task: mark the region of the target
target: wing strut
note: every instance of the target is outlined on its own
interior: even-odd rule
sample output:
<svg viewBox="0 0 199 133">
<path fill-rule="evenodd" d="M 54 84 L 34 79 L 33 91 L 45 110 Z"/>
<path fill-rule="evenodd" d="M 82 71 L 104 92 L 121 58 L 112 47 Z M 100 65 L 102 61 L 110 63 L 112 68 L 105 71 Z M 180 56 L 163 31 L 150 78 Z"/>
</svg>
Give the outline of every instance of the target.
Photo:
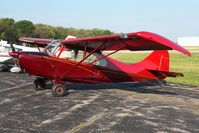
<svg viewBox="0 0 199 133">
<path fill-rule="evenodd" d="M 102 55 L 102 57 L 96 59 L 92 62 L 89 64 L 92 64 L 107 57 L 117 52 L 123 48 L 121 48 L 119 49 L 114 51 L 106 55 Z"/>
<path fill-rule="evenodd" d="M 63 77 L 70 73 L 71 72 L 79 65 L 91 55 L 97 50 L 103 46 L 106 42 L 104 42 L 99 45 L 87 55 L 84 57 L 83 58 L 80 62 L 78 62 L 75 66 L 70 69 L 65 73 L 64 73 L 62 77 Z"/>
<path fill-rule="evenodd" d="M 39 47 L 35 41 L 34 43 L 35 47 L 39 50 L 40 53 L 41 51 Z"/>
<path fill-rule="evenodd" d="M 85 45 L 84 51 L 83 58 L 85 58 L 87 49 L 87 42 Z"/>
<path fill-rule="evenodd" d="M 93 62 L 89 63 L 92 64 L 107 57 L 119 51 L 120 49 L 121 51 L 124 47 L 125 46 L 121 47 L 114 51 L 106 55 L 102 55 L 102 57 L 95 59 Z M 127 46 L 127 44 L 126 43 L 121 41 L 123 43 Z"/>
</svg>

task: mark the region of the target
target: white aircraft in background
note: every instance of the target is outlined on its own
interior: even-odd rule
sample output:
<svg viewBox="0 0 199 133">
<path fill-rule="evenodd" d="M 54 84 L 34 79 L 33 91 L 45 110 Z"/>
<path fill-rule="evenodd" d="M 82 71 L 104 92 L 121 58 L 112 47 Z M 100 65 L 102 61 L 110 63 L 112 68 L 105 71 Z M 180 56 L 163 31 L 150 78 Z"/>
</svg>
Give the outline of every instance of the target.
<svg viewBox="0 0 199 133">
<path fill-rule="evenodd" d="M 0 71 L 8 71 L 12 66 L 13 68 L 12 67 L 11 72 L 17 72 L 22 70 L 20 69 L 19 71 L 19 66 L 17 69 L 16 64 L 16 63 L 14 59 L 9 55 L 9 52 L 13 51 L 12 50 L 10 44 L 6 43 L 8 42 L 6 41 L 1 40 L 0 43 Z M 31 51 L 36 52 L 36 51 L 38 52 L 39 51 L 38 48 L 33 47 L 29 47 L 13 44 L 14 47 L 16 51 Z M 16 67 L 13 67 L 14 66 Z"/>
<path fill-rule="evenodd" d="M 10 69 L 11 72 L 15 72 L 17 73 L 21 71 L 21 69 L 19 65 L 16 60 L 9 55 L 9 52 L 12 52 L 13 50 L 17 52 L 17 51 L 38 52 L 46 49 L 43 48 L 46 47 L 50 43 L 54 41 L 52 39 L 48 39 L 32 38 L 26 38 L 22 37 L 24 38 L 19 38 L 19 41 L 30 44 L 28 45 L 26 44 L 25 46 L 13 44 L 12 45 L 7 43 L 7 41 L 0 40 L 0 71 L 8 71 Z M 70 36 L 67 36 L 65 40 L 69 40 L 77 38 L 74 36 L 69 35 Z M 64 54 L 67 54 L 69 56 L 73 53 L 71 52 L 67 53 Z"/>
</svg>

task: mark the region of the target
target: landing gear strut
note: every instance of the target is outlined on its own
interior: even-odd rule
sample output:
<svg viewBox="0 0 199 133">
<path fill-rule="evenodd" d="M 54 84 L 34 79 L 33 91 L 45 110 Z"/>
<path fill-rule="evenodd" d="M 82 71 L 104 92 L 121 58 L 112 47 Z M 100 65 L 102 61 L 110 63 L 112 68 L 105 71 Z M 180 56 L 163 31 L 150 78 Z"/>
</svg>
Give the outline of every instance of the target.
<svg viewBox="0 0 199 133">
<path fill-rule="evenodd" d="M 68 95 L 68 89 L 62 84 L 56 83 L 55 85 L 52 81 L 52 94 L 56 97 L 61 97 L 66 95 L 67 93 Z M 36 78 L 33 85 L 33 89 L 38 90 L 43 90 L 47 88 L 47 85 L 46 85 L 49 80 L 48 80 L 45 78 Z"/>
<path fill-rule="evenodd" d="M 65 96 L 68 92 L 67 88 L 63 85 L 61 84 L 55 84 L 54 86 L 53 84 L 52 90 L 52 94 L 56 97 L 60 97 Z"/>
</svg>

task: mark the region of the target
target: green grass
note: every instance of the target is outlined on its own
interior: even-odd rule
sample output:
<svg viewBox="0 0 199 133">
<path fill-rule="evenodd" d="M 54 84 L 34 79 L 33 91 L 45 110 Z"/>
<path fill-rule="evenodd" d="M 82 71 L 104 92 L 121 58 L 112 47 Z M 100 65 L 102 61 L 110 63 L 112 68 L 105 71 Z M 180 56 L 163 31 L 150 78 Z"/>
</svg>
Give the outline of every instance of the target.
<svg viewBox="0 0 199 133">
<path fill-rule="evenodd" d="M 185 84 L 194 85 L 199 85 L 199 53 L 194 53 L 193 52 L 192 57 L 189 57 L 180 53 L 171 53 L 170 56 L 170 71 L 179 72 L 183 73 L 185 77 L 171 78 L 170 77 L 166 79 L 167 81 L 172 82 Z M 131 63 L 139 61 L 143 59 L 148 55 L 151 53 L 117 53 L 111 56 L 112 57 L 116 59 L 120 60 L 127 63 Z"/>
<path fill-rule="evenodd" d="M 185 46 L 183 47 L 189 50 L 199 50 L 199 46 Z"/>
</svg>

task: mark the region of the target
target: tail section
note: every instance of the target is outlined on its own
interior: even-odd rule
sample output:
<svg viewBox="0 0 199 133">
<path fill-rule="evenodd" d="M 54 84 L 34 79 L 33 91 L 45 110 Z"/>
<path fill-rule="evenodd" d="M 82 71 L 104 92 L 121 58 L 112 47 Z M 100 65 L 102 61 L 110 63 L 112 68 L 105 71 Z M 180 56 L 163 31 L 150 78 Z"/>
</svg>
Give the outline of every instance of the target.
<svg viewBox="0 0 199 133">
<path fill-rule="evenodd" d="M 148 72 L 152 73 L 152 74 L 160 79 L 163 79 L 167 77 L 178 77 L 178 76 L 182 77 L 183 75 L 182 73 L 172 72 L 168 70 L 170 70 L 169 66 L 170 62 L 169 58 L 169 54 L 167 50 L 157 50 L 153 52 L 147 57 L 142 61 L 140 63 L 146 68 Z"/>
<path fill-rule="evenodd" d="M 147 57 L 142 61 L 147 65 L 147 69 L 162 71 L 169 71 L 169 54 L 167 50 L 157 50 L 153 52 Z"/>
</svg>

